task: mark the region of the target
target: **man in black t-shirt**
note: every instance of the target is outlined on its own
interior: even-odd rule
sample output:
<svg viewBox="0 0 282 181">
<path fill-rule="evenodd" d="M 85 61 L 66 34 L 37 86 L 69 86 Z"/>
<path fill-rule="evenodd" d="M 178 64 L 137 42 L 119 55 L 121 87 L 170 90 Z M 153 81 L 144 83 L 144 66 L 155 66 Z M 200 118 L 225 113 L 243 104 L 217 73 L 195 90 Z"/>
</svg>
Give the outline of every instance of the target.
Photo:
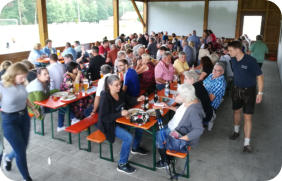
<svg viewBox="0 0 282 181">
<path fill-rule="evenodd" d="M 90 76 L 92 81 L 95 80 L 100 79 L 100 70 L 101 66 L 105 64 L 105 58 L 100 55 L 99 54 L 99 48 L 97 46 L 93 46 L 92 49 L 90 61 L 89 65 L 88 74 L 89 72 L 91 76 Z"/>
<path fill-rule="evenodd" d="M 241 111 L 243 107 L 244 119 L 244 135 L 245 135 L 243 152 L 252 152 L 252 149 L 250 145 L 250 141 L 252 125 L 252 116 L 254 112 L 255 103 L 259 104 L 262 100 L 263 90 L 263 76 L 262 72 L 260 68 L 256 62 L 256 59 L 242 52 L 242 46 L 241 42 L 237 41 L 233 41 L 228 44 L 228 50 L 231 57 L 232 57 L 231 62 L 233 70 L 234 76 L 234 87 L 232 93 L 232 105 L 234 112 L 234 133 L 230 137 L 233 141 L 239 137 L 239 131 Z M 258 94 L 256 91 L 256 86 L 258 89 Z"/>
</svg>

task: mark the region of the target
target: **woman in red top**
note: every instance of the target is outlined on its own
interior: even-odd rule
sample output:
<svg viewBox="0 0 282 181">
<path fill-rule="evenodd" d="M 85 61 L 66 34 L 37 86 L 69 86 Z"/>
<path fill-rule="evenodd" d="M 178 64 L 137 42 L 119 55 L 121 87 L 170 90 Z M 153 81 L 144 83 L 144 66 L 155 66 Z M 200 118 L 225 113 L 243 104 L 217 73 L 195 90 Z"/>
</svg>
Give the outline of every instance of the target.
<svg viewBox="0 0 282 181">
<path fill-rule="evenodd" d="M 146 54 L 143 54 L 142 57 L 142 59 L 137 62 L 136 71 L 139 76 L 140 84 L 140 89 L 143 90 L 153 90 L 155 85 L 155 81 L 154 70 L 155 67 L 151 60 L 151 59 L 150 55 Z"/>
</svg>

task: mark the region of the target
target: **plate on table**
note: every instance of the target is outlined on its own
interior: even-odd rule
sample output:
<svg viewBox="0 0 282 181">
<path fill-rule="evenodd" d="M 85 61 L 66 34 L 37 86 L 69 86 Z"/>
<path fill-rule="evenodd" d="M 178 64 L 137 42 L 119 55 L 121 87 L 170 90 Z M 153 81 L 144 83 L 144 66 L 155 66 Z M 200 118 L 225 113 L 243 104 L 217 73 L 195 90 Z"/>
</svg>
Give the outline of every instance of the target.
<svg viewBox="0 0 282 181">
<path fill-rule="evenodd" d="M 68 95 L 61 97 L 61 101 L 70 101 L 76 99 L 76 96 L 73 94 L 69 94 L 71 95 Z"/>
<path fill-rule="evenodd" d="M 129 115 L 130 115 L 140 112 L 145 112 L 141 109 L 137 108 L 133 108 L 128 110 Z"/>
<path fill-rule="evenodd" d="M 68 95 L 68 92 L 64 91 L 60 91 L 62 92 L 56 92 L 51 95 L 51 96 L 58 97 L 64 97 Z"/>
<path fill-rule="evenodd" d="M 150 116 L 156 116 L 156 114 L 155 109 L 150 109 L 146 111 L 149 115 Z M 164 111 L 160 110 L 161 114 L 163 114 L 163 112 Z"/>
</svg>

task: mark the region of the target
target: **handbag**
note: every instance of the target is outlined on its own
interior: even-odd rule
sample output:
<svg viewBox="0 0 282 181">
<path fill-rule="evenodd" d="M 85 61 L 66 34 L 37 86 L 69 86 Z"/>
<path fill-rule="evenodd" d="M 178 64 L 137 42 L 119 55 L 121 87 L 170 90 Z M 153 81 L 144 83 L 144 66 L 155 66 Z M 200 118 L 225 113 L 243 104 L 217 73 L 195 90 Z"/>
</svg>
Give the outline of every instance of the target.
<svg viewBox="0 0 282 181">
<path fill-rule="evenodd" d="M 187 147 L 189 144 L 190 143 L 186 141 L 181 139 L 177 139 L 169 135 L 168 134 L 166 141 L 166 149 L 168 150 L 180 152 L 182 153 L 186 153 L 187 151 Z"/>
</svg>

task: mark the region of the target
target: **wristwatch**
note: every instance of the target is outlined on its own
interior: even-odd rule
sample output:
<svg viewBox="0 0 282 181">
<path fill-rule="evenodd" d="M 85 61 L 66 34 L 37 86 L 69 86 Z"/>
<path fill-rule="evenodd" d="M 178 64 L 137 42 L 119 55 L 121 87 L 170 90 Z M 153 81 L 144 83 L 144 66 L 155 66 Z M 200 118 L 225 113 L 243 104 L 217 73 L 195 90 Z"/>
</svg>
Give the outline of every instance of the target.
<svg viewBox="0 0 282 181">
<path fill-rule="evenodd" d="M 258 95 L 263 95 L 263 92 L 258 92 Z"/>
</svg>

